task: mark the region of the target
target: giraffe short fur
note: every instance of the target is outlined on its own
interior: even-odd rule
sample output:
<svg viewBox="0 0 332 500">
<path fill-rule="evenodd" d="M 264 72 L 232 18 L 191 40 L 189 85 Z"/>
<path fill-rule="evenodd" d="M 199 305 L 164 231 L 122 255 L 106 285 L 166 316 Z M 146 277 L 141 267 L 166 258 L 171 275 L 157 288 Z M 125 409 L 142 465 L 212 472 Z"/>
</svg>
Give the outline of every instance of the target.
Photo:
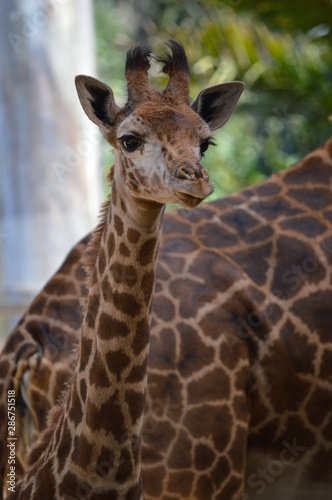
<svg viewBox="0 0 332 500">
<path fill-rule="evenodd" d="M 88 288 L 82 325 L 79 336 L 76 361 L 68 389 L 64 394 L 62 403 L 51 412 L 46 430 L 30 452 L 27 471 L 7 499 L 59 499 L 80 498 L 89 499 L 138 500 L 142 498 L 140 446 L 146 388 L 147 357 L 152 298 L 161 225 L 165 204 L 176 201 L 186 208 L 195 207 L 213 191 L 207 172 L 199 163 L 203 146 L 210 142 L 212 129 L 219 128 L 230 116 L 243 90 L 243 83 L 237 82 L 220 85 L 201 92 L 193 104 L 189 105 L 189 71 L 183 48 L 175 42 L 169 42 L 171 51 L 164 60 L 164 70 L 170 77 L 164 92 L 156 92 L 150 85 L 147 74 L 150 52 L 140 46 L 128 52 L 126 66 L 128 101 L 121 110 L 115 103 L 112 91 L 107 85 L 90 77 L 80 76 L 76 78 L 77 91 L 84 110 L 90 119 L 100 127 L 105 138 L 115 148 L 115 162 L 111 197 L 102 209 L 102 221 L 89 241 L 85 261 Z M 43 365 L 43 374 L 33 360 L 34 354 L 28 358 L 31 371 L 45 381 L 47 361 Z M 168 148 L 177 143 L 182 145 L 182 152 L 169 156 Z M 57 276 L 47 285 L 54 292 L 53 284 Z M 166 129 L 171 138 L 163 140 Z M 206 92 L 210 98 L 205 102 Z"/>
<path fill-rule="evenodd" d="M 148 371 L 147 406 L 143 431 L 143 483 L 146 499 L 252 499 L 261 498 L 278 499 L 282 496 L 292 500 L 329 499 L 332 491 L 331 463 L 332 455 L 331 417 L 332 344 L 329 327 L 331 323 L 332 203 L 332 139 L 296 165 L 251 188 L 197 208 L 193 211 L 174 210 L 166 214 L 157 270 Z M 49 320 L 48 304 L 56 299 L 59 308 L 74 298 L 71 294 L 57 295 L 57 285 L 41 291 L 43 307 L 38 311 L 40 324 Z M 20 329 L 24 332 L 33 312 L 33 305 L 9 339 L 19 352 L 21 343 Z M 69 274 L 79 298 L 86 293 L 80 273 Z M 45 399 L 52 401 L 55 386 L 40 383 L 45 389 Z M 81 262 L 85 241 L 79 244 L 75 254 L 76 264 Z M 45 426 L 45 418 L 36 406 L 31 410 L 40 416 L 39 428 Z M 65 366 L 70 349 L 60 351 Z M 243 484 L 248 492 L 239 495 Z M 37 383 L 30 374 L 29 385 Z M 77 315 L 77 332 L 81 323 Z M 55 374 L 60 367 L 53 364 Z M 13 373 L 18 368 L 11 363 Z M 50 281 L 57 283 L 58 275 Z"/>
</svg>

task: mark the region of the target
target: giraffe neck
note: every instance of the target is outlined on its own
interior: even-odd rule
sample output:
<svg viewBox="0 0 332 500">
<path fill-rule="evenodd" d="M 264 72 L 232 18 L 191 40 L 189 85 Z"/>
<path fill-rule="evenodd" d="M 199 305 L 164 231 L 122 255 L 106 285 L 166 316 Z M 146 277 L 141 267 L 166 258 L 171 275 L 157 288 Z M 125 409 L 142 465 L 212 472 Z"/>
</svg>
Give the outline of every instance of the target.
<svg viewBox="0 0 332 500">
<path fill-rule="evenodd" d="M 119 181 L 114 178 L 111 202 L 101 240 L 100 250 L 90 284 L 85 318 L 82 329 L 79 350 L 79 359 L 70 393 L 65 405 L 65 416 L 61 427 L 67 427 L 73 442 L 70 461 L 59 458 L 59 466 L 67 471 L 63 476 L 63 488 L 76 477 L 78 487 L 89 492 L 91 488 L 98 493 L 118 492 L 117 499 L 139 499 L 141 495 L 140 472 L 140 441 L 146 389 L 146 374 L 151 306 L 163 209 L 163 205 L 155 206 L 151 214 L 142 203 L 135 209 L 135 201 L 125 193 Z"/>
</svg>

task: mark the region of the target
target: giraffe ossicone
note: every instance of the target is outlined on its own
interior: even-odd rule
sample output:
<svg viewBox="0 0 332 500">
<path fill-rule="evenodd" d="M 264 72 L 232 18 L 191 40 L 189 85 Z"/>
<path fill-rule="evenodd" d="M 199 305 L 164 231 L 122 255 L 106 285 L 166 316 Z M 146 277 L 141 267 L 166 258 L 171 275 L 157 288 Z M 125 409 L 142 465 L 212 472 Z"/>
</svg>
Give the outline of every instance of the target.
<svg viewBox="0 0 332 500">
<path fill-rule="evenodd" d="M 207 172 L 200 163 L 201 157 L 211 141 L 211 131 L 223 125 L 232 113 L 243 90 L 243 83 L 237 82 L 212 87 L 201 92 L 191 107 L 189 101 L 189 72 L 187 60 L 182 46 L 171 40 L 168 54 L 163 58 L 164 70 L 169 76 L 169 82 L 162 92 L 155 91 L 149 83 L 148 74 L 151 51 L 138 46 L 128 52 L 126 64 L 128 99 L 124 107 L 117 107 L 111 88 L 96 79 L 81 75 L 76 78 L 77 91 L 85 113 L 100 128 L 105 139 L 114 147 L 115 159 L 111 196 L 102 209 L 102 221 L 94 233 L 88 246 L 86 264 L 89 274 L 86 307 L 79 340 L 77 362 L 71 382 L 62 403 L 51 415 L 48 427 L 30 453 L 28 470 L 7 499 L 27 500 L 83 498 L 87 500 L 107 499 L 134 500 L 142 498 L 140 444 L 145 400 L 151 307 L 162 218 L 166 203 L 178 203 L 187 208 L 194 208 L 213 191 Z"/>
</svg>

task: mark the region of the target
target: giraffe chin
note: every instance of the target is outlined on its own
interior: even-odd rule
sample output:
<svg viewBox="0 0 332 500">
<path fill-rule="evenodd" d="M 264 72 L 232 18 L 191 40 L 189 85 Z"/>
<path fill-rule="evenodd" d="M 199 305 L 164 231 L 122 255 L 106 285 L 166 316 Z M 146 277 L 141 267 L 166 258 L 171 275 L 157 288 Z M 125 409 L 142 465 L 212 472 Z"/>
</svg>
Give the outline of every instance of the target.
<svg viewBox="0 0 332 500">
<path fill-rule="evenodd" d="M 179 202 L 183 208 L 185 208 L 189 209 L 197 207 L 206 197 L 197 197 L 187 193 L 179 192 L 174 192 L 174 194 Z"/>
</svg>

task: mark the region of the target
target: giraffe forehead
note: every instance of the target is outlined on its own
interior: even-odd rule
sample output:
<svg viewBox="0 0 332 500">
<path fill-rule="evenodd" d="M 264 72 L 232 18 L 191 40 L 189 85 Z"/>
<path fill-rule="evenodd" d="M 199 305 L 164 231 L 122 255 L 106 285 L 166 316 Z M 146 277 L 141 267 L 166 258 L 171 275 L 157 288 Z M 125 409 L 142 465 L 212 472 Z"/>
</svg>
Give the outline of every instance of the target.
<svg viewBox="0 0 332 500">
<path fill-rule="evenodd" d="M 161 141 L 166 140 L 171 141 L 177 138 L 183 139 L 186 135 L 187 139 L 192 139 L 211 136 L 210 130 L 206 123 L 188 106 L 184 106 L 179 108 L 163 107 L 157 109 L 147 106 L 138 108 L 128 117 L 123 121 L 119 127 L 119 136 L 123 132 L 129 131 L 140 135 L 144 138 L 152 137 L 156 137 Z"/>
</svg>

